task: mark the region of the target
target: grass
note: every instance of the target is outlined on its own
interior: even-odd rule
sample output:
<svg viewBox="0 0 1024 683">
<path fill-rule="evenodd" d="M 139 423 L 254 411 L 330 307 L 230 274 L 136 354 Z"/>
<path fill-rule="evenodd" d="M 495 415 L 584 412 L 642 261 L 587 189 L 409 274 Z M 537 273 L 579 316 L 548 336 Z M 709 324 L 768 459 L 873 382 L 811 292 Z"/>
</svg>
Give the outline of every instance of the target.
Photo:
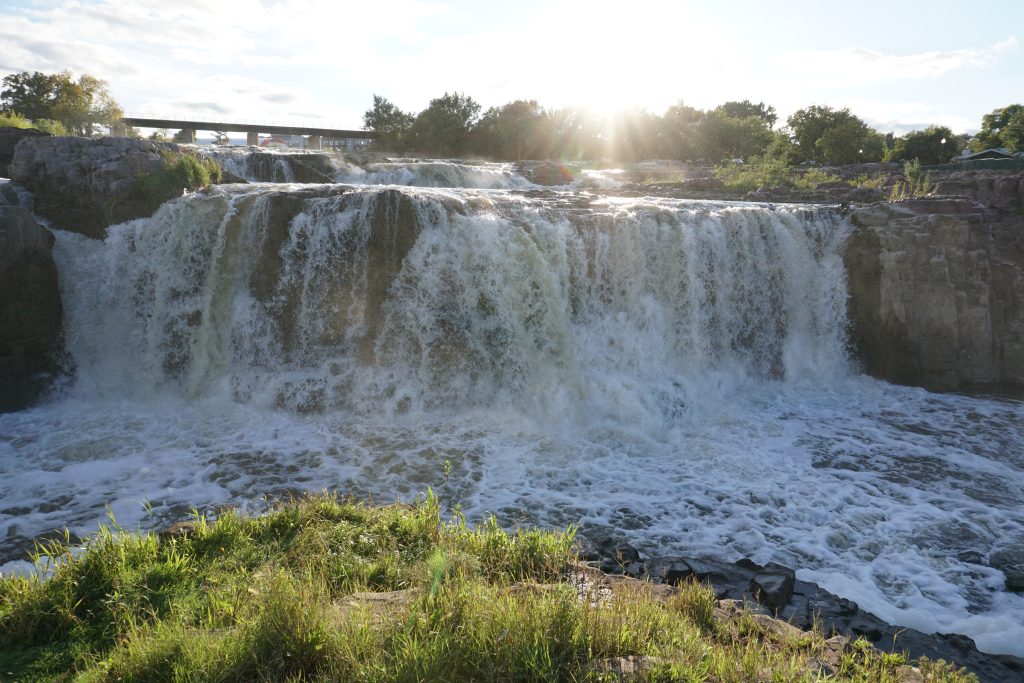
<svg viewBox="0 0 1024 683">
<path fill-rule="evenodd" d="M 157 172 L 139 176 L 136 181 L 135 193 L 144 201 L 150 212 L 155 211 L 164 202 L 181 195 L 183 191 L 193 191 L 220 182 L 222 177 L 221 167 L 213 160 L 188 153 L 163 152 L 167 165 Z"/>
<path fill-rule="evenodd" d="M 0 578 L 0 678 L 22 681 L 620 681 L 896 681 L 904 657 L 879 653 L 862 641 L 845 648 L 826 679 L 820 664 L 827 645 L 821 633 L 778 634 L 742 610 L 729 617 L 708 587 L 691 583 L 676 589 L 594 576 L 584 585 L 572 550 L 573 532 L 503 531 L 493 518 L 473 528 L 460 516 L 442 523 L 437 499 L 430 495 L 415 505 L 371 506 L 325 494 L 288 502 L 265 516 L 250 518 L 229 512 L 212 522 L 197 516 L 190 533 L 178 537 L 128 533 L 114 525 L 100 530 L 77 552 L 62 540 L 41 545 L 36 561 L 41 576 Z M 944 663 L 925 663 L 935 682 L 972 680 Z M 641 672 L 620 678 L 611 658 L 640 657 Z"/>
<path fill-rule="evenodd" d="M 841 181 L 841 177 L 816 168 L 798 170 L 788 164 L 784 158 L 767 155 L 763 157 L 755 157 L 745 164 L 723 164 L 716 169 L 715 173 L 726 189 L 735 192 L 748 192 L 762 187 L 796 189 L 801 190 L 812 189 L 821 184 Z"/>
<path fill-rule="evenodd" d="M 32 128 L 58 136 L 64 136 L 68 135 L 67 129 L 61 122 L 48 119 L 44 119 L 30 120 L 14 112 L 0 112 L 0 128 L 8 127 L 13 128 L 27 129 Z"/>
</svg>

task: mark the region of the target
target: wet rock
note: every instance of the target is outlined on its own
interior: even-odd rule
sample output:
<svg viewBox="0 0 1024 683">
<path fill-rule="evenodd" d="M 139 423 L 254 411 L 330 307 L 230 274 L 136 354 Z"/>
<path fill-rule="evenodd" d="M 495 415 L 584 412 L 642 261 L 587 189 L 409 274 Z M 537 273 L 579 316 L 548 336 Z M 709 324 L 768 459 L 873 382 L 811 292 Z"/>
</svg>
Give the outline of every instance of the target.
<svg viewBox="0 0 1024 683">
<path fill-rule="evenodd" d="M 989 565 L 1003 572 L 1005 576 L 1005 584 L 1006 590 L 1014 592 L 1024 592 L 1024 547 L 1018 546 L 1011 546 L 992 553 L 989 559 Z"/>
<path fill-rule="evenodd" d="M 757 572 L 750 582 L 749 587 L 750 592 L 758 602 L 767 607 L 774 609 L 779 609 L 788 603 L 793 594 L 795 574 L 792 570 L 784 566 L 772 563 Z"/>
<path fill-rule="evenodd" d="M 0 206 L 0 413 L 21 410 L 39 401 L 53 385 L 61 370 L 62 328 L 62 308 L 55 265 L 52 258 L 53 236 L 36 221 L 30 210 L 19 206 Z"/>
<path fill-rule="evenodd" d="M 590 548 L 589 559 L 600 562 L 600 566 L 603 571 L 610 573 L 623 573 L 628 566 L 636 564 L 640 565 L 641 557 L 639 551 L 624 539 L 612 537 L 603 537 L 596 540 Z M 642 565 L 632 569 L 630 574 L 637 576 L 642 573 Z"/>
</svg>

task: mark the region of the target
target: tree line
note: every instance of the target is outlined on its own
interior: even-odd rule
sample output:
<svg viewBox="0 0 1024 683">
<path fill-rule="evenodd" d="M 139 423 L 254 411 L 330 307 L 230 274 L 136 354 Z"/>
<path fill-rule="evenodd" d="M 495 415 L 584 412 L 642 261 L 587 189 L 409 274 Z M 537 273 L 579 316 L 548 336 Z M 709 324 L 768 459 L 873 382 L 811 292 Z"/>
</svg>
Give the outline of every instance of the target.
<svg viewBox="0 0 1024 683">
<path fill-rule="evenodd" d="M 924 164 L 944 163 L 968 146 L 977 151 L 991 147 L 1005 147 L 1011 152 L 1024 151 L 1024 105 L 1012 104 L 984 115 L 977 136 L 956 135 L 946 126 L 932 126 L 900 136 L 880 133 L 847 109 L 813 105 L 796 111 L 780 126 L 775 108 L 762 102 L 732 101 L 704 111 L 679 102 L 659 116 L 638 108 L 603 117 L 579 108 L 546 109 L 534 100 L 518 100 L 483 111 L 481 105 L 464 93 L 444 93 L 419 113 L 405 112 L 382 96 L 374 95 L 372 107 L 363 114 L 364 128 L 378 134 L 377 143 L 382 149 L 452 157 L 474 155 L 506 160 L 539 159 L 575 160 L 607 158 L 629 162 L 653 157 L 719 163 L 732 159 L 770 158 L 790 165 L 809 162 L 832 165 L 917 159 Z M 76 78 L 68 71 L 53 74 L 23 72 L 4 76 L 0 93 L 0 126 L 36 127 L 58 135 L 92 136 L 102 134 L 124 116 L 121 108 L 108 91 L 106 82 L 87 74 Z"/>
<path fill-rule="evenodd" d="M 990 147 L 1005 147 L 1011 152 L 1024 151 L 1024 105 L 1014 104 L 984 115 L 980 132 L 974 136 L 954 134 L 948 127 L 935 125 L 900 136 L 878 132 L 846 108 L 812 105 L 794 112 L 780 128 L 775 108 L 762 102 L 730 101 L 709 110 L 696 109 L 681 102 L 669 107 L 661 116 L 637 109 L 603 117 L 579 108 L 546 109 L 534 100 L 518 100 L 484 111 L 474 99 L 462 93 L 444 93 L 420 113 L 404 112 L 384 97 L 374 94 L 372 107 L 363 114 L 364 128 L 377 133 L 377 145 L 383 149 L 443 156 L 478 155 L 502 160 L 547 159 L 572 160 L 606 158 L 627 162 L 652 158 L 665 158 L 716 163 L 739 158 L 770 157 L 790 164 L 809 163 L 834 165 L 919 159 L 924 164 L 945 163 L 969 146 L 977 152 Z"/>
</svg>

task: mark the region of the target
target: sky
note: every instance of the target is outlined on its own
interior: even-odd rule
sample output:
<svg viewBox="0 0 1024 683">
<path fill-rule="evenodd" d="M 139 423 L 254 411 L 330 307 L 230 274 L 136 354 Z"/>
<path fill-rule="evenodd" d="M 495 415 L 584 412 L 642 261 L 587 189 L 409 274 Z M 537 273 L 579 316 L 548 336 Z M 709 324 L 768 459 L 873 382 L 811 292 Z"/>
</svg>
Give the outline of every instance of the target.
<svg viewBox="0 0 1024 683">
<path fill-rule="evenodd" d="M 489 108 L 517 99 L 535 99 L 544 107 L 584 106 L 601 112 L 637 108 L 659 114 L 678 101 L 703 109 L 731 100 L 763 101 L 777 108 L 781 120 L 799 108 L 814 104 L 848 108 L 880 131 L 901 133 L 932 124 L 948 125 L 956 132 L 976 132 L 984 113 L 1024 99 L 1024 0 L 925 1 L 678 1 L 520 0 L 494 3 L 454 0 L 224 0 L 212 3 L 195 0 L 0 0 L 0 76 L 23 71 L 88 73 L 105 80 L 128 115 L 251 121 L 357 128 L 377 93 L 407 111 L 418 112 L 445 92 L 463 92 Z"/>
</svg>

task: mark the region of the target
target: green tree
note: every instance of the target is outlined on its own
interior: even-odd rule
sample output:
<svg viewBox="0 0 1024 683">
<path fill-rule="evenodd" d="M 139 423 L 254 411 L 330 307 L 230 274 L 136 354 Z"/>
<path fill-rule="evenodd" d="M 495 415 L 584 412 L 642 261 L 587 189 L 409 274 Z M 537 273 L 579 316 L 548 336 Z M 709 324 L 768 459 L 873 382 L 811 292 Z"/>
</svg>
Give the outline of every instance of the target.
<svg viewBox="0 0 1024 683">
<path fill-rule="evenodd" d="M 882 161 L 885 151 L 884 136 L 869 127 L 857 117 L 853 117 L 825 130 L 816 143 L 816 158 L 828 164 L 841 165 Z"/>
<path fill-rule="evenodd" d="M 876 161 L 881 160 L 884 152 L 884 137 L 872 129 L 862 120 L 851 113 L 847 108 L 839 109 L 818 105 L 813 105 L 795 112 L 786 120 L 793 140 L 797 147 L 797 160 L 837 164 Z"/>
<path fill-rule="evenodd" d="M 739 119 L 755 117 L 761 120 L 766 124 L 768 128 L 772 128 L 777 120 L 777 114 L 775 108 L 762 102 L 755 104 L 748 100 L 741 101 L 730 101 L 716 107 L 715 110 L 728 116 Z"/>
<path fill-rule="evenodd" d="M 69 131 L 76 135 L 90 137 L 97 133 L 97 126 L 109 126 L 124 116 L 121 108 L 108 92 L 104 81 L 89 75 L 82 75 L 76 81 L 68 71 L 55 74 L 45 74 L 40 72 L 12 74 L 3 79 L 4 88 L 0 93 L 0 108 L 6 112 L 16 112 L 31 120 L 51 119 L 59 122 Z"/>
<path fill-rule="evenodd" d="M 414 115 L 402 111 L 387 99 L 375 94 L 373 98 L 373 106 L 363 114 L 364 129 L 374 131 L 377 135 L 375 144 L 384 149 L 398 150 L 403 148 L 407 143 L 414 119 Z"/>
<path fill-rule="evenodd" d="M 896 140 L 894 146 L 887 155 L 887 161 L 905 161 L 918 160 L 921 164 L 930 165 L 946 163 L 960 151 L 956 137 L 948 127 L 942 126 L 931 126 L 922 131 L 911 131 Z"/>
<path fill-rule="evenodd" d="M 435 154 L 452 156 L 461 154 L 468 148 L 471 130 L 479 117 L 481 106 L 470 97 L 461 93 L 445 93 L 442 97 L 431 100 L 427 108 L 418 114 L 412 128 L 412 136 L 418 149 Z"/>
<path fill-rule="evenodd" d="M 217 146 L 226 146 L 230 144 L 230 139 L 228 133 L 224 131 L 214 131 L 213 144 Z"/>
<path fill-rule="evenodd" d="M 476 125 L 473 134 L 473 150 L 491 157 L 517 161 L 529 158 L 539 158 L 550 145 L 551 129 L 548 115 L 535 100 L 518 100 L 506 104 L 499 108 L 493 107 L 487 110 Z"/>
<path fill-rule="evenodd" d="M 983 116 L 981 129 L 971 142 L 970 148 L 976 152 L 991 148 L 1004 147 L 1012 153 L 1024 151 L 1024 105 L 1018 104 L 1013 104 L 995 110 Z"/>
<path fill-rule="evenodd" d="M 746 159 L 763 154 L 772 141 L 773 135 L 763 119 L 755 116 L 736 118 L 716 109 L 705 113 L 695 130 L 697 147 L 702 157 L 715 162 L 736 158 Z"/>
<path fill-rule="evenodd" d="M 687 160 L 693 159 L 699 156 L 696 140 L 696 128 L 705 113 L 680 101 L 667 109 L 660 121 L 660 154 L 668 158 Z"/>
</svg>

